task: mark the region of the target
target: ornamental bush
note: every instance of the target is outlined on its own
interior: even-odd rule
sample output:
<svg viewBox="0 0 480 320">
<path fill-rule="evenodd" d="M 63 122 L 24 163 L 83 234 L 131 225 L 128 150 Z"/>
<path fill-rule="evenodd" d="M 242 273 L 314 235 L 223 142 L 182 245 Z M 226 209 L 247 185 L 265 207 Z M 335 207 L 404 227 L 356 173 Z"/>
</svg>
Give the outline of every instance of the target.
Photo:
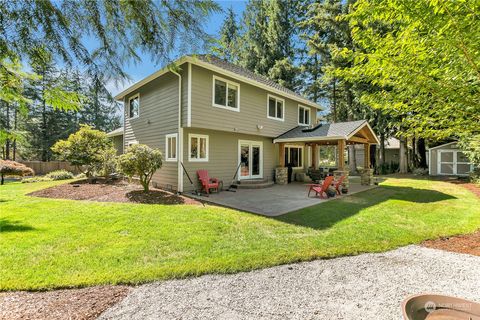
<svg viewBox="0 0 480 320">
<path fill-rule="evenodd" d="M 118 157 L 118 170 L 130 178 L 134 176 L 138 176 L 145 192 L 149 192 L 149 185 L 155 171 L 162 167 L 163 156 L 160 150 L 151 148 L 146 145 L 140 144 L 134 144 L 128 148 L 126 153 Z"/>
<path fill-rule="evenodd" d="M 34 171 L 30 168 L 21 163 L 9 160 L 0 160 L 0 172 L 1 180 L 0 184 L 3 185 L 4 183 L 4 176 L 23 176 L 34 175 Z"/>
<path fill-rule="evenodd" d="M 60 140 L 52 147 L 52 151 L 59 155 L 60 160 L 64 160 L 77 167 L 85 173 L 86 177 L 90 180 L 98 174 L 104 174 L 107 168 L 111 168 L 114 161 L 116 152 L 112 142 L 103 131 L 96 130 L 91 127 L 83 124 L 77 132 L 70 135 L 67 140 Z"/>
<path fill-rule="evenodd" d="M 56 170 L 51 172 L 50 172 L 44 176 L 48 179 L 55 180 L 65 180 L 74 178 L 74 174 L 71 172 L 64 170 Z"/>
</svg>

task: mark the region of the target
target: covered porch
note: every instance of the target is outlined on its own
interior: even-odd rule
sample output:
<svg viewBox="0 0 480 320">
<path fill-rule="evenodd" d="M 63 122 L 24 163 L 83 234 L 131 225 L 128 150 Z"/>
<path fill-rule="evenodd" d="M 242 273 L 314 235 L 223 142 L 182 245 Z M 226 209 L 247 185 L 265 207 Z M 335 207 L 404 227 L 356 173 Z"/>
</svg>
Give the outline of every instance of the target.
<svg viewBox="0 0 480 320">
<path fill-rule="evenodd" d="M 298 145 L 302 145 L 307 152 L 309 159 L 305 159 L 305 165 L 308 171 L 318 171 L 320 164 L 319 156 L 321 148 L 334 146 L 336 151 L 335 166 L 331 172 L 335 177 L 346 176 L 344 186 L 349 188 L 349 173 L 348 164 L 346 160 L 346 147 L 350 145 L 363 145 L 364 149 L 363 169 L 361 173 L 361 178 L 360 183 L 363 185 L 369 185 L 373 184 L 373 169 L 371 163 L 371 156 L 370 147 L 374 144 L 379 144 L 378 139 L 366 120 L 324 124 L 319 124 L 314 127 L 305 127 L 299 126 L 275 138 L 273 143 L 278 144 L 278 153 L 279 165 L 275 171 L 275 180 L 277 184 L 288 184 L 288 167 L 293 165 L 287 161 L 292 161 L 290 155 L 285 153 L 293 146 Z"/>
</svg>

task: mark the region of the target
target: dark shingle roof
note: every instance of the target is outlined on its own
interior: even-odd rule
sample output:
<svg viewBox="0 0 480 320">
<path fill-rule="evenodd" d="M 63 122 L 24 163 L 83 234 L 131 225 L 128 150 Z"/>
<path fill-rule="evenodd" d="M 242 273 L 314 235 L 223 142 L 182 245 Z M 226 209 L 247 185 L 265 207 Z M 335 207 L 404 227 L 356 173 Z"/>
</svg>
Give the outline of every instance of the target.
<svg viewBox="0 0 480 320">
<path fill-rule="evenodd" d="M 324 124 L 320 124 L 315 127 L 310 128 L 303 126 L 299 126 L 292 129 L 277 137 L 276 139 L 308 138 L 316 138 L 341 137 L 347 137 L 360 127 L 368 122 L 365 120 L 357 120 L 359 121 L 344 122 Z"/>
<path fill-rule="evenodd" d="M 309 100 L 309 99 L 271 80 L 266 77 L 257 74 L 251 71 L 240 66 L 236 65 L 212 55 L 205 54 L 203 55 L 194 55 L 193 57 L 197 59 L 223 69 L 237 74 L 243 76 L 260 83 L 281 91 L 287 94 L 293 95 L 301 99 L 305 100 Z"/>
</svg>

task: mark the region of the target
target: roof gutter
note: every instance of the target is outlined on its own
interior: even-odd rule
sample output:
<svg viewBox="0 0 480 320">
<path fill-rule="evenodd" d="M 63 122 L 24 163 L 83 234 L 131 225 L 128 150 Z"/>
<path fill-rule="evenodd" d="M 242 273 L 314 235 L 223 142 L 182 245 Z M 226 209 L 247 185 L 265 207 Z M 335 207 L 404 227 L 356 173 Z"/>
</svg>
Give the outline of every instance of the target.
<svg viewBox="0 0 480 320">
<path fill-rule="evenodd" d="M 303 142 L 318 141 L 322 141 L 341 140 L 347 140 L 347 136 L 331 136 L 329 137 L 307 137 L 301 138 L 303 137 L 297 138 L 281 138 L 275 139 L 274 138 L 273 143 L 294 142 Z"/>
</svg>

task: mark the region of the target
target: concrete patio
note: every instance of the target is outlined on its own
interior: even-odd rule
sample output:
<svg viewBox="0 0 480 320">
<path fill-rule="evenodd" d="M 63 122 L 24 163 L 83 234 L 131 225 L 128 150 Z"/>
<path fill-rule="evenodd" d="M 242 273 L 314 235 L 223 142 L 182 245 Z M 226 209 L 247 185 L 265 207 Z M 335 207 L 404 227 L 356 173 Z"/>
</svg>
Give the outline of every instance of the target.
<svg viewBox="0 0 480 320">
<path fill-rule="evenodd" d="M 377 186 L 369 186 L 361 185 L 356 177 L 352 177 L 350 180 L 349 194 L 343 195 L 328 199 L 322 199 L 315 197 L 313 191 L 310 198 L 307 196 L 308 190 L 306 183 L 296 182 L 285 185 L 278 185 L 276 184 L 271 187 L 262 189 L 239 189 L 235 192 L 223 191 L 219 193 L 212 193 L 209 197 L 189 195 L 188 196 L 204 201 L 223 206 L 240 210 L 268 216 L 277 216 L 332 200 L 341 198 L 376 187 Z"/>
</svg>

